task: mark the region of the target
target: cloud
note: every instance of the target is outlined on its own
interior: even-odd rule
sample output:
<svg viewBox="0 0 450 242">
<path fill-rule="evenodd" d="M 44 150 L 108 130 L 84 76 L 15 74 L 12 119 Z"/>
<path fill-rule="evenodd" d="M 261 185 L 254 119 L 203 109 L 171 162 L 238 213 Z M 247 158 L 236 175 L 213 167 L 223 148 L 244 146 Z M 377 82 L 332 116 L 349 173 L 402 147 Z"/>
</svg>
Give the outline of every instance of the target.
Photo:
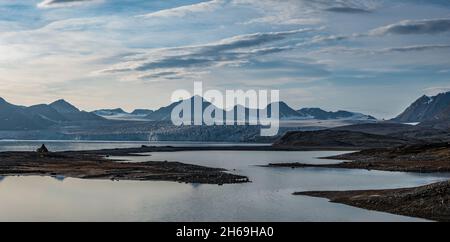
<svg viewBox="0 0 450 242">
<path fill-rule="evenodd" d="M 265 24 L 284 25 L 316 25 L 322 23 L 323 21 L 322 19 L 318 18 L 310 17 L 312 18 L 287 18 L 283 16 L 277 15 L 279 16 L 269 16 L 258 18 L 252 19 L 246 22 L 242 23 L 242 24 L 246 25 L 255 24 Z"/>
<path fill-rule="evenodd" d="M 429 19 L 425 20 L 406 20 L 393 24 L 377 28 L 365 33 L 356 33 L 349 35 L 339 35 L 317 36 L 313 38 L 310 42 L 298 44 L 302 46 L 314 44 L 322 44 L 348 40 L 354 40 L 359 38 L 379 36 L 384 36 L 390 34 L 399 34 L 403 35 L 408 34 L 435 34 L 450 31 L 450 19 Z M 415 46 L 412 46 L 396 48 L 388 48 L 376 51 L 377 52 L 399 52 L 418 51 L 434 49 L 444 49 L 448 48 L 447 45 L 419 45 Z M 352 48 L 348 48 L 344 51 L 350 52 Z M 343 47 L 338 50 L 342 51 Z M 364 51 L 368 53 L 368 50 Z"/>
<path fill-rule="evenodd" d="M 277 32 L 259 33 L 235 36 L 212 43 L 201 45 L 170 48 L 153 49 L 146 51 L 139 55 L 125 58 L 123 62 L 113 67 L 101 72 L 108 73 L 135 72 L 152 72 L 143 76 L 150 77 L 174 76 L 175 72 L 185 71 L 191 69 L 202 69 L 216 66 L 233 65 L 238 66 L 243 63 L 247 62 L 251 59 L 259 56 L 281 52 L 294 48 L 293 46 L 277 43 L 276 47 L 270 45 L 283 40 L 291 36 L 312 31 L 315 29 L 299 29 L 297 30 Z"/>
<path fill-rule="evenodd" d="M 365 33 L 355 33 L 348 35 L 339 35 L 317 36 L 313 38 L 310 42 L 300 43 L 299 46 L 302 46 L 314 44 L 322 44 L 348 40 L 353 40 L 366 37 L 383 36 L 390 34 L 399 34 L 403 35 L 408 34 L 435 34 L 450 31 L 450 19 L 429 19 L 427 20 L 406 20 L 393 24 L 377 28 Z M 448 48 L 447 45 L 420 45 L 416 46 L 412 46 L 399 48 L 388 48 L 383 52 L 399 52 L 416 51 L 442 48 Z"/>
<path fill-rule="evenodd" d="M 361 8 L 351 7 L 333 7 L 325 9 L 325 11 L 340 13 L 348 13 L 353 14 L 364 13 L 368 13 L 373 12 L 370 10 Z"/>
<path fill-rule="evenodd" d="M 450 45 L 446 44 L 434 44 L 430 45 L 416 45 L 399 47 L 395 47 L 379 49 L 375 49 L 353 48 L 340 46 L 324 48 L 320 50 L 312 52 L 317 54 L 322 53 L 337 53 L 360 54 L 364 55 L 383 54 L 387 54 L 396 52 L 405 53 L 409 52 L 428 51 L 433 50 L 450 49 Z"/>
<path fill-rule="evenodd" d="M 314 37 L 311 43 L 316 43 L 331 42 L 338 41 L 347 40 L 352 37 L 345 35 L 332 35 L 328 36 L 318 36 Z"/>
<path fill-rule="evenodd" d="M 441 44 L 443 45 L 418 45 L 402 47 L 389 48 L 381 50 L 381 52 L 389 52 L 387 53 L 394 52 L 402 52 L 421 51 L 433 50 L 446 49 L 450 49 L 450 45 L 446 44 Z"/>
<path fill-rule="evenodd" d="M 424 20 L 406 20 L 393 24 L 381 27 L 370 31 L 371 36 L 372 35 L 400 34 L 404 35 L 407 34 L 436 34 L 444 32 L 450 31 L 450 19 L 426 19 Z"/>
<path fill-rule="evenodd" d="M 68 7 L 77 6 L 89 3 L 100 2 L 99 0 L 45 0 L 41 2 L 36 5 L 40 8 L 53 8 Z"/>
<path fill-rule="evenodd" d="M 399 34 L 403 35 L 408 34 L 435 34 L 450 31 L 450 19 L 430 19 L 426 20 L 406 20 L 393 24 L 377 28 L 365 33 L 355 33 L 348 35 L 332 35 L 324 36 L 320 35 L 313 38 L 311 41 L 298 44 L 298 46 L 302 46 L 318 44 L 324 44 L 348 40 L 354 40 L 365 37 L 384 36 L 390 34 Z M 383 50 L 372 51 L 364 50 L 366 52 L 399 52 L 422 51 L 434 49 L 444 49 L 448 48 L 448 45 L 417 45 L 413 46 L 394 48 L 386 48 Z M 346 48 L 345 52 L 351 52 L 352 48 Z M 341 47 L 339 51 L 344 50 Z"/>
<path fill-rule="evenodd" d="M 210 1 L 178 7 L 174 8 L 166 9 L 139 16 L 139 17 L 150 18 L 160 17 L 164 18 L 173 17 L 183 17 L 190 14 L 205 12 L 210 12 L 215 10 L 224 5 L 227 2 L 224 0 L 210 0 Z"/>
</svg>

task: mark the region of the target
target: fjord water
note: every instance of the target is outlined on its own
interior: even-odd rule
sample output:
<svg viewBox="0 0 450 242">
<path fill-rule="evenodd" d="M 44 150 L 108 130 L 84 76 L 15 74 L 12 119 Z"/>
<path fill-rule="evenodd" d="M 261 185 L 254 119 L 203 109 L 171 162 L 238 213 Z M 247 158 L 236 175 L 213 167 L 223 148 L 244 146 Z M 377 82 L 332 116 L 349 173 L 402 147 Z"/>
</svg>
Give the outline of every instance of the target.
<svg viewBox="0 0 450 242">
<path fill-rule="evenodd" d="M 140 145 L 155 146 L 182 146 L 186 147 L 193 146 L 232 146 L 236 145 L 245 146 L 254 146 L 256 145 L 261 146 L 261 144 L 256 144 L 248 143 L 244 144 L 228 143 L 216 143 L 194 142 L 147 142 L 135 141 L 137 142 L 129 141 L 72 141 L 50 140 L 41 140 L 37 141 L 33 140 L 0 140 L 0 152 L 5 151 L 34 151 L 43 144 L 44 144 L 48 147 L 50 151 L 68 151 L 93 150 L 123 148 L 134 148 L 142 146 Z"/>
<path fill-rule="evenodd" d="M 227 185 L 222 186 L 149 181 L 144 182 L 122 181 L 85 180 L 57 177 L 0 177 L 0 221 L 7 221 L 420 221 L 418 219 L 365 210 L 343 205 L 330 203 L 325 199 L 300 196 L 293 196 L 292 192 L 310 190 L 339 190 L 393 188 L 415 186 L 436 182 L 450 177 L 450 174 L 427 174 L 399 173 L 361 170 L 266 168 L 258 166 L 273 162 L 329 163 L 338 161 L 321 160 L 316 158 L 342 153 L 336 152 L 212 151 L 197 152 L 176 152 L 152 153 L 147 157 L 112 157 L 135 162 L 151 160 L 160 161 L 176 161 L 207 166 L 225 168 L 234 173 L 248 176 L 252 183 Z M 137 143 L 89 143 L 78 142 L 78 147 L 89 147 L 95 149 L 101 147 L 135 147 Z M 57 142 L 58 150 L 73 149 L 74 143 Z M 13 147 L 28 147 L 29 143 L 16 142 Z M 50 149 L 57 149 L 53 145 L 49 144 Z"/>
</svg>

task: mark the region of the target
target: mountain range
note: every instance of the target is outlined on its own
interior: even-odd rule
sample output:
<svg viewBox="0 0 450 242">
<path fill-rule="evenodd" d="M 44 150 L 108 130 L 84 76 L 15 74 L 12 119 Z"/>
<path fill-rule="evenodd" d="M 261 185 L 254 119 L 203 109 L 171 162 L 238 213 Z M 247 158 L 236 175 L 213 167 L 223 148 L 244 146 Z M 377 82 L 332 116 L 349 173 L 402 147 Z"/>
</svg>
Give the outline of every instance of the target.
<svg viewBox="0 0 450 242">
<path fill-rule="evenodd" d="M 41 104 L 28 107 L 15 105 L 8 102 L 2 98 L 0 98 L 0 130 L 33 130 L 44 129 L 56 124 L 63 122 L 76 121 L 82 121 L 103 120 L 103 118 L 94 114 L 77 109 L 74 106 L 63 100 L 59 100 L 47 105 L 48 104 Z"/>
<path fill-rule="evenodd" d="M 296 111 L 284 102 L 279 102 L 279 116 L 281 120 L 331 120 L 346 119 L 357 120 L 376 121 L 376 118 L 369 115 L 346 111 L 328 112 L 318 108 L 304 108 Z M 153 121 L 170 121 L 172 110 L 182 101 L 179 101 L 154 111 L 148 110 L 136 110 L 131 113 L 127 113 L 120 108 L 114 109 L 104 109 L 93 111 L 93 113 L 108 119 L 117 119 L 130 120 L 135 119 L 137 115 L 138 117 Z M 253 110 L 249 108 L 240 106 L 245 112 L 245 120 L 249 120 L 257 117 L 250 117 L 251 113 L 259 113 L 259 110 Z M 197 98 L 200 98 L 203 104 L 202 106 L 204 110 L 212 104 L 206 100 L 200 97 Z M 270 115 L 273 104 L 270 104 L 263 110 Z M 239 106 L 235 106 L 232 110 L 234 111 L 235 120 L 237 120 L 237 112 Z M 226 118 L 226 110 L 219 109 L 224 115 Z M 193 109 L 194 96 L 190 100 Z"/>
<path fill-rule="evenodd" d="M 287 148 L 312 148 L 354 149 L 377 148 L 410 145 L 424 145 L 432 143 L 450 143 L 450 92 L 439 94 L 435 96 L 422 96 L 413 103 L 403 112 L 392 120 L 372 123 L 364 123 L 348 125 L 319 130 L 309 131 L 296 131 L 288 132 L 273 143 L 276 146 Z"/>
<path fill-rule="evenodd" d="M 126 116 L 124 117 L 131 116 L 129 117 L 136 116 L 146 116 L 154 112 L 153 110 L 145 109 L 137 109 L 130 113 L 129 113 L 125 111 L 121 108 L 117 108 L 115 109 L 104 109 L 96 110 L 91 113 L 93 113 L 99 116 L 107 117 Z"/>
<path fill-rule="evenodd" d="M 279 103 L 281 124 L 278 136 L 274 137 L 260 137 L 260 126 L 174 126 L 170 120 L 172 110 L 179 102 L 173 103 L 154 111 L 143 109 L 138 109 L 129 113 L 120 108 L 99 110 L 92 112 L 81 111 L 76 107 L 64 100 L 59 100 L 49 104 L 41 104 L 28 107 L 11 104 L 0 98 L 0 139 L 19 139 L 92 140 L 178 141 L 245 142 L 272 142 L 288 131 L 309 131 L 331 129 L 338 131 L 360 132 L 378 135 L 385 135 L 398 138 L 400 144 L 405 140 L 450 141 L 450 115 L 449 93 L 444 93 L 433 97 L 424 96 L 410 106 L 400 115 L 392 120 L 386 121 L 377 120 L 372 116 L 346 111 L 327 112 L 319 108 L 304 108 L 296 110 L 283 102 Z M 347 135 L 343 133 L 334 137 L 336 142 L 346 143 L 349 137 L 359 137 L 363 142 L 368 136 Z M 248 121 L 257 110 L 235 106 L 231 111 L 236 112 L 241 108 L 245 110 L 245 117 Z M 265 111 L 270 114 L 273 104 L 266 106 Z M 402 123 L 421 122 L 415 126 L 402 124 Z M 202 99 L 205 109 L 210 103 Z"/>
</svg>

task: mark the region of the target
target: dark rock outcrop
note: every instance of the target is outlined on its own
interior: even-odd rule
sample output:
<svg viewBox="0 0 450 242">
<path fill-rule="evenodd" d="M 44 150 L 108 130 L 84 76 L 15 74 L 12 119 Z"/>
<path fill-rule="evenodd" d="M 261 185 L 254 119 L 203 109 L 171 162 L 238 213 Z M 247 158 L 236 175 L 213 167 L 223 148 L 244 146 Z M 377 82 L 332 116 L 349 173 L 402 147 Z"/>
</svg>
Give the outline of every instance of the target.
<svg viewBox="0 0 450 242">
<path fill-rule="evenodd" d="M 302 195 L 307 196 L 328 198 L 331 202 L 344 204 L 366 209 L 422 218 L 438 221 L 450 222 L 450 181 L 447 181 L 419 187 L 398 189 L 384 190 L 343 191 L 320 191 L 298 192 L 293 195 Z"/>
<path fill-rule="evenodd" d="M 49 153 L 49 151 L 45 145 L 46 144 L 42 144 L 42 146 L 35 151 L 40 154 L 44 154 Z"/>
</svg>

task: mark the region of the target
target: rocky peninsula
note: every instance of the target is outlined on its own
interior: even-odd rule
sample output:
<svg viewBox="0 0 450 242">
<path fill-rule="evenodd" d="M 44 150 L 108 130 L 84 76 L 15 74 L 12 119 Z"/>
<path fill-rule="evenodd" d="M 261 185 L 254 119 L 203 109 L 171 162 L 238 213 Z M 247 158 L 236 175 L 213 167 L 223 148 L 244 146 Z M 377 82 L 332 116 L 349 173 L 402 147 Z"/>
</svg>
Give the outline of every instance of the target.
<svg viewBox="0 0 450 242">
<path fill-rule="evenodd" d="M 170 181 L 187 183 L 218 184 L 217 185 L 250 182 L 247 177 L 229 173 L 225 170 L 220 168 L 215 168 L 193 165 L 169 161 L 152 161 L 135 163 L 116 161 L 108 158 L 112 156 L 136 156 L 143 152 L 147 152 L 154 149 L 147 147 L 128 149 L 94 150 L 88 151 L 50 152 L 43 146 L 35 152 L 0 152 L 0 176 L 29 176 L 33 175 L 42 176 L 60 176 L 84 179 L 134 180 L 139 181 L 155 180 L 156 181 Z"/>
</svg>

